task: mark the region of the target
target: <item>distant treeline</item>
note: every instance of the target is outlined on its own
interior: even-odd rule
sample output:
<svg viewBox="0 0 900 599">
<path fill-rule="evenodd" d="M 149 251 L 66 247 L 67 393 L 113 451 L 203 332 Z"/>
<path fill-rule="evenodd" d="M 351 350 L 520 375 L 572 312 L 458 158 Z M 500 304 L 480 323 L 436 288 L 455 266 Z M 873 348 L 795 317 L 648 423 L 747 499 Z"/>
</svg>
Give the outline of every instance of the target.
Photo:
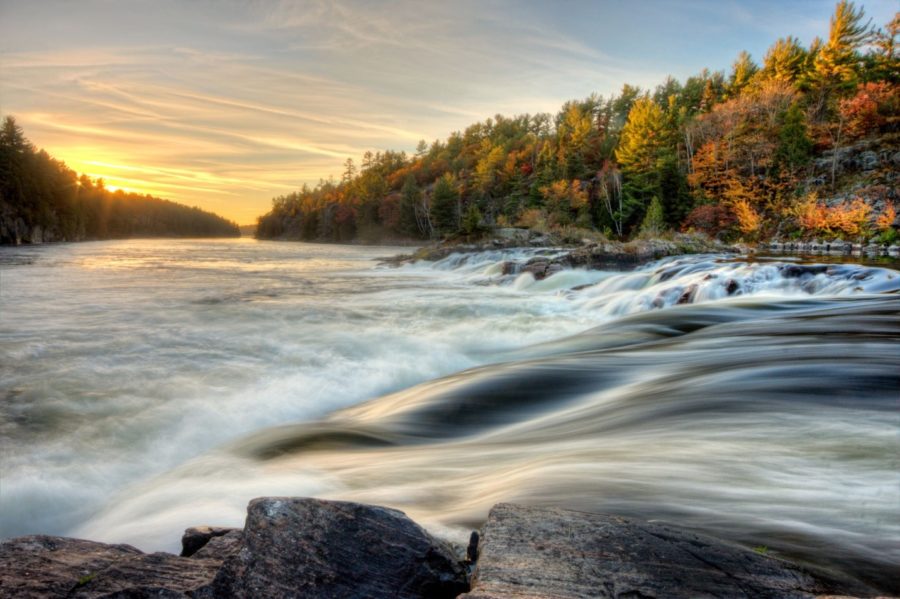
<svg viewBox="0 0 900 599">
<path fill-rule="evenodd" d="M 670 78 L 651 91 L 625 84 L 620 93 L 608 98 L 597 95 L 564 104 L 557 114 L 498 116 L 451 134 L 445 141 L 420 142 L 413 156 L 393 151 L 365 154 L 359 167 L 348 158 L 340 182 L 332 179 L 274 199 L 271 211 L 258 219 L 258 237 L 340 241 L 402 237 L 437 238 L 473 232 L 488 226 L 516 225 L 574 233 L 593 230 L 617 237 L 669 229 L 701 230 L 715 235 L 750 239 L 774 235 L 891 235 L 897 196 L 897 166 L 891 158 L 900 147 L 900 63 L 897 50 L 900 16 L 877 29 L 851 1 L 837 4 L 826 40 L 816 38 L 808 48 L 791 36 L 775 41 L 759 65 L 745 51 L 737 57 L 729 74 L 705 70 L 683 82 Z"/>
<path fill-rule="evenodd" d="M 12 116 L 6 116 L 0 130 L 0 243 L 11 244 L 50 241 L 68 241 L 138 237 L 219 237 L 240 235 L 237 225 L 215 214 L 151 196 L 105 189 L 103 179 L 93 180 L 84 175 L 79 175 L 43 150 L 38 151 L 26 138 Z"/>
</svg>

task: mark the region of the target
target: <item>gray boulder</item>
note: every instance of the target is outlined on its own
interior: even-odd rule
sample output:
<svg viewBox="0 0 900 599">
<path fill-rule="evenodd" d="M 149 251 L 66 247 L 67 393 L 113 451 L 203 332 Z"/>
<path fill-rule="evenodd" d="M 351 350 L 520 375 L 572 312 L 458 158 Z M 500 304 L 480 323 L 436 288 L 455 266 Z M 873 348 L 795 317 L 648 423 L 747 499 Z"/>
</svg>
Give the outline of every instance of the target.
<svg viewBox="0 0 900 599">
<path fill-rule="evenodd" d="M 302 498 L 256 498 L 250 503 L 240 551 L 225 562 L 212 585 L 201 596 L 248 598 L 263 597 L 271 599 L 294 597 L 337 598 L 453 598 L 468 589 L 465 571 L 450 548 L 431 536 L 401 512 L 387 508 L 351 503 Z"/>
<path fill-rule="evenodd" d="M 756 552 L 662 524 L 559 509 L 526 507 L 508 504 L 499 504 L 492 509 L 482 532 L 477 562 L 467 599 L 568 599 L 594 597 L 663 598 L 745 597 L 760 598 L 806 598 L 828 593 L 872 595 L 871 590 L 854 581 L 838 581 Z"/>
</svg>

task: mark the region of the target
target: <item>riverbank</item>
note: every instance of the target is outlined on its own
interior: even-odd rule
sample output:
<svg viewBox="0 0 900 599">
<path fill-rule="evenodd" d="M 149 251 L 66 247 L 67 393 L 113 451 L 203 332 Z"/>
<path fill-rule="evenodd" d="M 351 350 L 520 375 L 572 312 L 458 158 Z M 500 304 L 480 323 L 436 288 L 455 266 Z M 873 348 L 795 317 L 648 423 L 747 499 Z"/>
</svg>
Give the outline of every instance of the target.
<svg viewBox="0 0 900 599">
<path fill-rule="evenodd" d="M 421 261 L 437 261 L 454 254 L 466 254 L 514 248 L 553 248 L 561 251 L 552 258 L 537 256 L 522 271 L 531 272 L 538 281 L 564 269 L 578 267 L 595 269 L 626 270 L 660 258 L 689 254 L 722 253 L 747 253 L 750 248 L 737 244 L 723 244 L 704 235 L 692 234 L 675 234 L 667 238 L 640 238 L 625 242 L 607 240 L 602 238 L 573 241 L 561 239 L 553 234 L 543 234 L 532 230 L 508 228 L 496 230 L 491 237 L 472 242 L 453 240 L 423 247 L 414 253 L 384 258 L 383 264 L 399 265 Z"/>
<path fill-rule="evenodd" d="M 856 579 L 787 562 L 769 554 L 765 547 L 748 549 L 663 523 L 559 509 L 497 504 L 480 530 L 473 532 L 466 549 L 434 537 L 398 510 L 364 504 L 303 498 L 269 497 L 250 501 L 244 529 L 205 526 L 186 529 L 180 556 L 161 552 L 146 554 L 128 545 L 112 545 L 62 537 L 32 536 L 6 540 L 0 546 L 0 596 L 12 598 L 47 597 L 87 598 L 116 597 L 270 598 L 319 597 L 516 599 L 610 597 L 818 597 L 829 595 L 872 597 L 879 592 Z"/>
<path fill-rule="evenodd" d="M 766 241 L 755 244 L 738 243 L 728 244 L 717 241 L 705 235 L 677 233 L 665 237 L 639 238 L 624 242 L 601 239 L 564 240 L 552 234 L 544 234 L 526 229 L 498 229 L 488 238 L 473 242 L 456 239 L 422 247 L 414 253 L 385 258 L 381 262 L 391 265 L 401 265 L 421 261 L 439 261 L 453 254 L 467 254 L 517 248 L 557 248 L 561 253 L 552 257 L 534 257 L 524 268 L 514 271 L 510 264 L 503 274 L 530 272 L 538 281 L 567 268 L 579 268 L 611 270 L 628 270 L 661 258 L 691 254 L 726 254 L 774 257 L 780 256 L 840 258 L 862 262 L 890 263 L 900 260 L 900 245 L 859 244 L 841 240 L 821 241 Z"/>
</svg>

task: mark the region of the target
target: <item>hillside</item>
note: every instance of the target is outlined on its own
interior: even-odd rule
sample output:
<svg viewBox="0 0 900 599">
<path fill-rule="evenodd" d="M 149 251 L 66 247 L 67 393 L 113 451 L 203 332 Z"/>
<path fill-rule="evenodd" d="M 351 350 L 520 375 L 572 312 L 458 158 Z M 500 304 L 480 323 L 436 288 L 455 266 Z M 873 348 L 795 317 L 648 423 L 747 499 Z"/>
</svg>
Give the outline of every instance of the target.
<svg viewBox="0 0 900 599">
<path fill-rule="evenodd" d="M 359 167 L 348 157 L 342 176 L 273 199 L 272 210 L 259 218 L 258 237 L 329 241 L 375 241 L 405 237 L 423 239 L 452 237 L 495 226 L 515 225 L 577 237 L 590 230 L 620 239 L 672 229 L 702 231 L 726 240 L 825 236 L 893 242 L 897 233 L 891 229 L 900 201 L 897 172 L 900 168 L 900 64 L 896 50 L 900 13 L 880 29 L 866 19 L 864 9 L 844 0 L 837 5 L 826 38 L 804 45 L 792 35 L 774 42 L 759 65 L 745 51 L 736 58 L 730 73 L 705 71 L 682 82 L 670 77 L 651 91 L 625 84 L 617 95 L 566 102 L 557 113 L 493 117 L 433 143 L 420 142 L 413 156 L 391 150 L 365 154 Z"/>
</svg>

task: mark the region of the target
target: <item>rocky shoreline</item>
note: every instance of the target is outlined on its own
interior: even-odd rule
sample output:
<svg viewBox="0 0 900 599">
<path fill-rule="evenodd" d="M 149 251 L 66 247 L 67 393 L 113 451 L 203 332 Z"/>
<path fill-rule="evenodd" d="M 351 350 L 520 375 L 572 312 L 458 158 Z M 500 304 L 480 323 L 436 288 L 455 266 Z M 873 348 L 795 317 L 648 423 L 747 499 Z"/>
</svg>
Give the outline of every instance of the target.
<svg viewBox="0 0 900 599">
<path fill-rule="evenodd" d="M 503 274 L 516 274 L 520 272 L 530 272 L 538 281 L 566 268 L 588 268 L 595 269 L 628 270 L 650 261 L 672 256 L 702 253 L 740 254 L 749 252 L 748 246 L 723 244 L 704 235 L 676 234 L 669 238 L 636 239 L 628 242 L 584 239 L 577 243 L 566 242 L 551 235 L 544 235 L 531 230 L 507 228 L 496 230 L 490 239 L 476 243 L 444 243 L 423 247 L 414 253 L 395 256 L 382 259 L 383 264 L 397 266 L 422 260 L 435 261 L 443 259 L 453 254 L 475 253 L 496 250 L 523 248 L 550 248 L 562 250 L 559 256 L 536 256 L 515 272 L 511 270 Z M 511 262 L 507 268 L 511 269 L 515 267 Z"/>
<path fill-rule="evenodd" d="M 777 254 L 783 253 L 788 254 L 819 255 L 870 258 L 900 258 L 900 245 L 882 245 L 871 243 L 867 244 L 855 243 L 836 239 L 829 241 L 773 241 L 760 244 L 757 250 L 764 251 L 770 251 Z"/>
<path fill-rule="evenodd" d="M 617 598 L 774 597 L 806 598 L 835 596 L 874 597 L 878 592 L 855 579 L 829 572 L 818 571 L 665 524 L 559 509 L 497 504 L 480 531 L 474 532 L 467 549 L 436 539 L 401 512 L 384 507 L 306 498 L 269 497 L 251 500 L 244 529 L 203 526 L 185 530 L 182 554 L 144 553 L 131 546 L 41 535 L 15 538 L 0 543 L 0 598 L 68 597 L 73 598 L 300 598 L 404 598 L 531 599 L 603 597 Z"/>
<path fill-rule="evenodd" d="M 640 238 L 625 242 L 604 240 L 596 241 L 585 239 L 578 243 L 564 242 L 555 237 L 524 229 L 497 229 L 492 238 L 476 243 L 445 242 L 420 248 L 416 253 L 381 258 L 382 265 L 398 266 L 419 261 L 438 261 L 454 254 L 464 254 L 506 249 L 528 248 L 537 249 L 544 248 L 561 250 L 554 256 L 534 256 L 524 264 L 504 263 L 503 275 L 530 272 L 538 281 L 567 268 L 580 268 L 604 270 L 629 270 L 649 262 L 671 256 L 705 253 L 743 255 L 823 256 L 828 257 L 900 260 L 900 245 L 859 244 L 840 240 L 824 241 L 775 241 L 761 242 L 755 245 L 721 243 L 704 235 L 694 234 L 675 234 L 667 238 Z"/>
</svg>

